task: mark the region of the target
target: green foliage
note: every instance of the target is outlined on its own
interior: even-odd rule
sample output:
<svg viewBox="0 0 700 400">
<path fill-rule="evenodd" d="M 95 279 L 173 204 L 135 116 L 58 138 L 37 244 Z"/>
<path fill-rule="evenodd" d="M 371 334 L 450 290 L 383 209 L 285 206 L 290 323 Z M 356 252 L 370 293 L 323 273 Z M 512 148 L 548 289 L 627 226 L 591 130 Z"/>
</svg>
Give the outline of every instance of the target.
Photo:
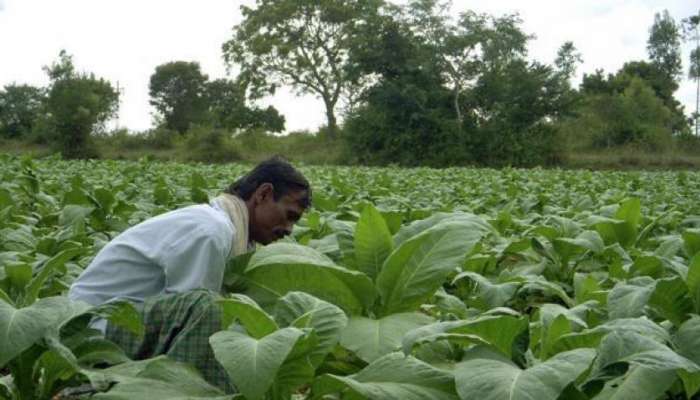
<svg viewBox="0 0 700 400">
<path fill-rule="evenodd" d="M 0 92 L 0 137 L 9 138 L 20 138 L 29 136 L 41 114 L 44 110 L 44 106 L 46 99 L 46 94 L 43 89 L 28 85 L 11 84 L 5 86 Z"/>
<path fill-rule="evenodd" d="M 96 155 L 91 139 L 91 134 L 112 116 L 116 111 L 118 95 L 109 82 L 97 78 L 92 75 L 80 75 L 54 82 L 49 92 L 47 108 L 51 114 L 51 123 L 57 135 L 56 139 L 63 155 L 69 158 L 79 158 L 92 157 Z"/>
<path fill-rule="evenodd" d="M 216 356 L 245 397 L 266 399 L 342 397 L 379 399 L 430 398 L 523 398 L 534 393 L 543 398 L 692 398 L 700 388 L 697 330 L 700 305 L 700 209 L 697 203 L 699 175 L 694 172 L 605 172 L 549 170 L 301 167 L 314 185 L 314 204 L 286 241 L 257 249 L 252 255 L 232 261 L 225 282 L 237 281 L 237 292 L 221 300 L 225 329 L 209 338 Z M 208 385 L 192 367 L 160 358 L 130 362 L 119 348 L 86 327 L 95 315 L 138 333 L 144 331 L 135 309 L 124 302 L 96 308 L 67 300 L 64 292 L 105 242 L 134 223 L 177 207 L 204 201 L 249 168 L 235 163 L 224 166 L 140 162 L 37 160 L 0 156 L 0 333 L 0 396 L 11 399 L 44 399 L 89 382 L 96 398 L 233 398 Z"/>
<path fill-rule="evenodd" d="M 106 121 L 116 113 L 118 106 L 118 94 L 109 82 L 92 74 L 75 72 L 71 57 L 62 51 L 59 56 L 59 61 L 44 69 L 52 80 L 48 93 L 46 109 L 50 115 L 48 122 L 52 132 L 52 139 L 58 146 L 62 154 L 68 158 L 87 158 L 96 156 L 96 152 L 91 135 L 100 129 Z"/>
<path fill-rule="evenodd" d="M 164 117 L 165 127 L 183 134 L 189 129 L 192 124 L 203 122 L 206 117 L 207 104 L 206 91 L 206 84 L 208 77 L 202 73 L 198 62 L 174 61 L 157 66 L 155 72 L 151 75 L 149 85 L 150 104 Z"/>
<path fill-rule="evenodd" d="M 474 163 L 485 165 L 539 165 L 552 163 L 557 159 L 556 131 L 551 121 L 568 112 L 573 101 L 573 95 L 568 83 L 568 77 L 544 65 L 523 61 L 528 37 L 519 28 L 521 22 L 517 16 L 493 17 L 466 12 L 456 22 L 445 12 L 445 4 L 434 1 L 415 1 L 406 6 L 407 18 L 387 16 L 373 20 L 364 33 L 364 45 L 351 53 L 355 66 L 361 73 L 379 75 L 379 81 L 363 93 L 360 104 L 346 117 L 345 134 L 350 153 L 361 163 L 398 163 L 402 165 L 422 165 L 441 166 Z"/>
<path fill-rule="evenodd" d="M 269 0 L 257 0 L 254 7 L 241 6 L 243 21 L 234 27 L 233 38 L 224 44 L 224 56 L 227 62 L 241 68 L 240 78 L 250 86 L 252 98 L 257 98 L 267 93 L 273 93 L 280 85 L 289 85 L 299 93 L 318 95 L 324 102 L 330 138 L 334 139 L 337 135 L 336 107 L 341 97 L 348 96 L 357 84 L 351 70 L 347 68 L 349 43 L 353 40 L 353 34 L 356 29 L 363 29 L 363 20 L 376 11 L 381 2 L 372 0 L 331 0 L 327 1 Z"/>
<path fill-rule="evenodd" d="M 268 132 L 280 132 L 284 130 L 284 118 L 274 107 L 270 106 L 264 109 L 246 106 L 245 87 L 239 83 L 222 79 L 218 79 L 207 83 L 207 93 L 210 117 L 213 121 L 214 127 L 233 131 L 242 130 L 262 130 Z"/>
<path fill-rule="evenodd" d="M 212 163 L 221 163 L 235 161 L 241 158 L 240 153 L 233 141 L 229 132 L 224 130 L 203 126 L 196 126 L 191 129 L 183 136 L 176 139 L 176 147 L 183 156 L 184 160 Z"/>
<path fill-rule="evenodd" d="M 656 13 L 654 17 L 654 22 L 649 31 L 649 37 L 647 43 L 647 49 L 649 53 L 649 57 L 653 64 L 657 66 L 663 73 L 674 81 L 680 78 L 682 74 L 682 66 L 680 46 L 680 38 L 681 40 L 680 27 L 665 9 L 663 13 Z"/>
<path fill-rule="evenodd" d="M 561 74 L 562 74 L 568 79 L 572 78 L 576 71 L 577 65 L 583 62 L 582 55 L 578 52 L 573 42 L 567 41 L 561 46 L 557 52 L 557 56 L 555 60 L 555 64 Z"/>
<path fill-rule="evenodd" d="M 592 93 L 586 95 L 578 111 L 578 116 L 572 119 L 563 129 L 573 136 L 582 133 L 588 133 L 590 142 L 595 147 L 611 147 L 634 143 L 654 149 L 663 149 L 670 144 L 672 135 L 672 113 L 655 94 L 652 88 L 643 80 L 635 77 L 628 82 L 622 91 L 618 92 L 614 89 L 608 92 L 601 90 L 594 91 L 590 87 L 596 84 L 589 81 L 589 86 L 584 86 L 584 93 Z M 607 81 L 602 81 L 605 86 Z"/>
</svg>

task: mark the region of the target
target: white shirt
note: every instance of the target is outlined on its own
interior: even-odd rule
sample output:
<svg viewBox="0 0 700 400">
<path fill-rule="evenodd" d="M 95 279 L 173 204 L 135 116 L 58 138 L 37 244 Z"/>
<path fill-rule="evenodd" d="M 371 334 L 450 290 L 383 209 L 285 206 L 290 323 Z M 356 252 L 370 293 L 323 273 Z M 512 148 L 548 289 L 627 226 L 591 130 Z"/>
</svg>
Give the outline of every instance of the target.
<svg viewBox="0 0 700 400">
<path fill-rule="evenodd" d="M 230 252 L 235 228 L 228 216 L 215 202 L 210 205 L 195 205 L 175 210 L 147 220 L 124 231 L 102 248 L 90 264 L 72 284 L 68 295 L 70 299 L 83 301 L 93 305 L 97 305 L 119 299 L 124 299 L 139 303 L 152 296 L 201 288 L 217 291 L 221 290 L 226 263 Z M 94 326 L 104 332 L 105 320 Z"/>
</svg>

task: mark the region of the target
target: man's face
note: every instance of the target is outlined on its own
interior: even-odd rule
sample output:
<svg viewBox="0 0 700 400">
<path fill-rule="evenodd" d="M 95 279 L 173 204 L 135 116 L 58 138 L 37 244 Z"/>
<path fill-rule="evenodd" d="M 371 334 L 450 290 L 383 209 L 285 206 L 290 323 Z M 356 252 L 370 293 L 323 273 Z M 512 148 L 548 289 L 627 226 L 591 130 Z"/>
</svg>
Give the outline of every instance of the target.
<svg viewBox="0 0 700 400">
<path fill-rule="evenodd" d="M 306 196 L 306 191 L 291 191 L 274 201 L 272 185 L 268 184 L 263 184 L 258 189 L 253 196 L 253 211 L 250 216 L 250 224 L 251 238 L 257 242 L 265 245 L 291 234 L 294 225 L 299 219 L 304 211 L 301 200 Z"/>
</svg>

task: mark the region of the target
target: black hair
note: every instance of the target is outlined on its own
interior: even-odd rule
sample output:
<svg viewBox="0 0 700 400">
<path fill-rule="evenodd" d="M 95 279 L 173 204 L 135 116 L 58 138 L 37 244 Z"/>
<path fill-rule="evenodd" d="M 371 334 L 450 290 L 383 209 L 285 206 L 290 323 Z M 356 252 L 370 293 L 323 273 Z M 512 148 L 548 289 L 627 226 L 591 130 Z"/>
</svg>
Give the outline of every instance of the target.
<svg viewBox="0 0 700 400">
<path fill-rule="evenodd" d="M 308 208 L 311 204 L 311 188 L 309 183 L 306 178 L 287 161 L 279 156 L 275 156 L 260 163 L 251 171 L 236 181 L 227 188 L 225 192 L 236 195 L 244 200 L 248 200 L 259 186 L 265 183 L 270 183 L 273 187 L 273 197 L 276 202 L 283 196 L 291 191 L 304 191 L 305 195 L 300 201 L 303 208 Z"/>
</svg>

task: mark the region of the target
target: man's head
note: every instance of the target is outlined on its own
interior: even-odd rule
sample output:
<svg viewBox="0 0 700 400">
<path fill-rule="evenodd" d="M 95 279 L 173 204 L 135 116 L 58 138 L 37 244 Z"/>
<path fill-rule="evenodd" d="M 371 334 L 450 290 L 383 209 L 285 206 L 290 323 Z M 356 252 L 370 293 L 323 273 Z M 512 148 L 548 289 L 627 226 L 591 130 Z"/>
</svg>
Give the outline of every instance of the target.
<svg viewBox="0 0 700 400">
<path fill-rule="evenodd" d="M 231 185 L 225 192 L 236 195 L 245 201 L 249 212 L 249 232 L 251 239 L 262 244 L 266 244 L 290 234 L 294 225 L 311 203 L 311 188 L 304 176 L 286 161 L 278 157 L 274 157 L 259 164 L 250 172 Z"/>
</svg>

